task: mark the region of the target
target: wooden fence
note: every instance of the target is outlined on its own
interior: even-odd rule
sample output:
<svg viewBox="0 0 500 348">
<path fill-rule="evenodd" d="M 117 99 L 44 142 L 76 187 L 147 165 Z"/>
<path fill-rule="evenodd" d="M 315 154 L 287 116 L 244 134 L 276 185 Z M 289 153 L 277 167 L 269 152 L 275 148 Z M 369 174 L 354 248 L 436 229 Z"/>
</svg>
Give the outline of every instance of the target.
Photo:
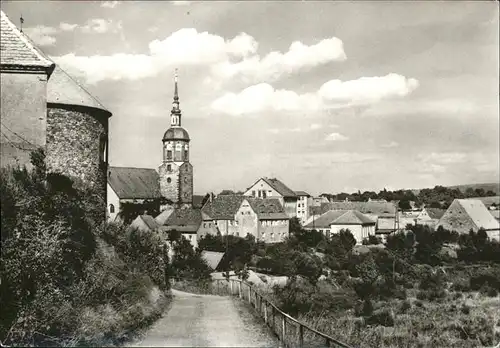
<svg viewBox="0 0 500 348">
<path fill-rule="evenodd" d="M 350 346 L 312 328 L 300 322 L 281 310 L 254 287 L 244 281 L 230 278 L 229 280 L 225 279 L 218 279 L 214 281 L 212 290 L 214 294 L 236 296 L 246 301 L 254 308 L 257 313 L 271 329 L 276 335 L 284 348 L 307 347 L 334 347 L 351 348 Z"/>
</svg>

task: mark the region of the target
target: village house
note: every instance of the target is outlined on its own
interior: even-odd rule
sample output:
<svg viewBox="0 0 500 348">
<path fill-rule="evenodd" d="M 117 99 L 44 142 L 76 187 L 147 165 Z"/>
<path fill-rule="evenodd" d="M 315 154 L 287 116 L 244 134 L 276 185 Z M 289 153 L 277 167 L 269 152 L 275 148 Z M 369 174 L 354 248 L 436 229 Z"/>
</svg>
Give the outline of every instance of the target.
<svg viewBox="0 0 500 348">
<path fill-rule="evenodd" d="M 239 235 L 239 229 L 238 222 L 236 218 L 236 214 L 240 207 L 242 202 L 246 197 L 242 195 L 219 195 L 216 197 L 211 196 L 202 209 L 204 213 L 204 224 L 213 224 L 217 231 L 222 235 Z"/>
<path fill-rule="evenodd" d="M 136 229 L 142 232 L 147 232 L 149 233 L 158 231 L 160 226 L 156 221 L 151 215 L 143 214 L 145 215 L 138 215 L 136 219 L 135 218 L 129 226 L 129 229 Z"/>
<path fill-rule="evenodd" d="M 472 230 L 476 232 L 481 228 L 485 229 L 489 237 L 490 238 L 500 240 L 500 227 L 499 223 L 491 214 L 480 200 L 466 199 L 455 199 L 443 215 L 436 226 L 436 228 L 441 226 L 445 229 L 463 234 Z"/>
<path fill-rule="evenodd" d="M 296 194 L 298 198 L 296 215 L 302 225 L 304 225 L 305 221 L 307 221 L 307 220 L 309 216 L 309 207 L 311 203 L 311 197 L 307 192 L 303 191 L 295 191 L 295 195 Z"/>
<path fill-rule="evenodd" d="M 297 202 L 298 198 L 296 194 L 281 181 L 275 178 L 270 178 L 264 177 L 259 179 L 245 191 L 244 195 L 246 196 L 265 199 L 266 198 L 278 198 L 287 215 L 291 218 L 296 217 L 297 211 Z"/>
<path fill-rule="evenodd" d="M 362 244 L 363 239 L 367 238 L 371 235 L 375 235 L 375 228 L 376 222 L 364 214 L 356 210 L 331 210 L 322 214 L 316 219 L 305 226 L 304 229 L 309 231 L 316 230 L 323 233 L 328 238 L 330 238 L 332 234 L 336 234 L 342 230 L 349 230 L 353 235 L 356 240 L 357 244 Z"/>
<path fill-rule="evenodd" d="M 67 73 L 48 58 L 25 34 L 18 30 L 2 10 L 1 15 L 1 50 L 0 54 L 1 92 L 1 133 L 0 142 L 2 166 L 16 164 L 30 166 L 30 152 L 38 148 L 44 148 L 48 172 L 65 174 L 76 181 L 83 183 L 93 190 L 102 208 L 102 219 L 105 220 L 106 202 L 106 180 L 108 161 L 108 121 L 112 114 L 93 96 L 89 93 Z"/>
<path fill-rule="evenodd" d="M 440 219 L 444 214 L 446 210 L 445 209 L 435 208 L 423 208 L 417 216 L 416 219 L 417 224 L 423 225 L 427 225 L 431 227 L 433 227 L 438 223 Z"/>
</svg>

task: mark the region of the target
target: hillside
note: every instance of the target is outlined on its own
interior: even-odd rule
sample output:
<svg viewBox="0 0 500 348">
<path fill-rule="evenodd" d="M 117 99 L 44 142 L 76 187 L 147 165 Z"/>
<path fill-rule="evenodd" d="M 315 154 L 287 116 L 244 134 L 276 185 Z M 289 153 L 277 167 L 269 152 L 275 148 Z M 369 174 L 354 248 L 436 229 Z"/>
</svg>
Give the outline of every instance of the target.
<svg viewBox="0 0 500 348">
<path fill-rule="evenodd" d="M 500 195 L 500 183 L 482 183 L 478 184 L 469 184 L 450 186 L 446 186 L 447 188 L 452 189 L 457 189 L 457 187 L 460 191 L 465 192 L 468 188 L 477 189 L 482 189 L 486 191 L 486 192 L 490 190 L 496 193 L 496 195 Z M 418 194 L 419 193 L 421 189 L 413 189 L 414 194 Z"/>
</svg>

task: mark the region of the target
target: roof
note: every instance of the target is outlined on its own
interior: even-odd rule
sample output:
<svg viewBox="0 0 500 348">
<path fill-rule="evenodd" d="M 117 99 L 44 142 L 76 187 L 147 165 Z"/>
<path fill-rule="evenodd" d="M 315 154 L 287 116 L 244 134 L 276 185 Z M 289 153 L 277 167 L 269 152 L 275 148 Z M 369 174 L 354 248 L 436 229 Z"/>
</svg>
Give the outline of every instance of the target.
<svg viewBox="0 0 500 348">
<path fill-rule="evenodd" d="M 298 196 L 305 196 L 310 197 L 310 194 L 306 193 L 308 192 L 302 191 L 295 191 L 295 194 Z"/>
<path fill-rule="evenodd" d="M 152 216 L 145 214 L 144 215 L 140 215 L 140 217 L 147 226 L 152 230 L 158 229 L 159 225 Z"/>
<path fill-rule="evenodd" d="M 175 209 L 166 221 L 164 225 L 169 228 L 166 230 L 172 230 L 174 229 L 183 232 L 196 232 L 201 224 L 202 220 L 202 214 L 201 209 L 198 209 L 190 207 L 184 207 Z"/>
<path fill-rule="evenodd" d="M 356 210 L 331 210 L 326 212 L 320 216 L 316 219 L 305 226 L 307 228 L 328 228 L 332 225 L 357 225 L 376 224 L 373 220 Z"/>
<path fill-rule="evenodd" d="M 163 137 L 163 141 L 168 140 L 185 140 L 189 141 L 190 140 L 188 132 L 183 128 L 181 127 L 171 127 L 165 132 Z"/>
<path fill-rule="evenodd" d="M 155 220 L 160 226 L 164 225 L 167 220 L 170 216 L 174 210 L 174 208 L 169 206 L 159 214 L 155 219 Z"/>
<path fill-rule="evenodd" d="M 356 210 L 364 214 L 370 214 L 380 216 L 394 216 L 397 211 L 396 205 L 392 203 L 388 202 L 374 201 L 360 202 L 350 201 L 333 201 L 335 202 L 323 203 L 318 207 L 311 207 L 311 212 L 317 215 L 322 214 L 330 210 Z"/>
<path fill-rule="evenodd" d="M 294 191 L 287 187 L 284 183 L 279 180 L 275 178 L 261 178 L 266 182 L 270 185 L 270 186 L 284 197 L 296 197 L 296 195 Z"/>
<path fill-rule="evenodd" d="M 435 208 L 425 208 L 425 209 L 430 217 L 433 219 L 439 219 L 443 216 L 446 211 L 445 209 Z"/>
<path fill-rule="evenodd" d="M 143 199 L 160 198 L 159 176 L 156 170 L 147 168 L 115 167 L 109 167 L 108 172 L 108 183 L 120 199 Z"/>
<path fill-rule="evenodd" d="M 283 207 L 278 199 L 274 198 L 268 198 L 264 199 L 258 198 L 250 198 L 250 197 L 246 199 L 249 203 L 254 212 L 255 212 L 260 220 L 288 220 L 289 216 L 285 212 Z"/>
<path fill-rule="evenodd" d="M 105 111 L 111 115 L 111 113 L 93 96 L 80 84 L 75 80 L 59 66 L 56 66 L 52 75 L 47 84 L 47 103 L 53 103 L 71 105 L 89 107 L 99 109 Z"/>
<path fill-rule="evenodd" d="M 211 201 L 207 202 L 203 208 L 203 212 L 207 214 L 210 219 L 217 220 L 234 220 L 236 212 L 237 212 L 241 205 L 241 204 L 246 197 L 241 195 L 219 195 Z"/>
<path fill-rule="evenodd" d="M 197 208 L 201 208 L 202 206 L 203 201 L 205 197 L 205 195 L 193 195 L 192 199 L 193 201 L 193 207 Z"/>
<path fill-rule="evenodd" d="M 499 224 L 496 220 L 486 208 L 484 204 L 480 200 L 466 199 L 455 199 L 463 208 L 476 225 L 479 228 L 483 228 L 487 230 L 494 229 L 499 229 Z"/>
<path fill-rule="evenodd" d="M 211 269 L 215 270 L 224 256 L 224 252 L 205 251 L 205 250 L 201 252 L 201 256 L 206 262 Z"/>
<path fill-rule="evenodd" d="M 500 218 L 500 210 L 491 210 L 489 211 L 490 213 L 495 219 L 499 220 Z"/>
<path fill-rule="evenodd" d="M 23 33 L 14 25 L 3 11 L 1 12 L 0 42 L 0 64 L 2 70 L 32 70 L 45 71 L 50 74 L 55 65 L 42 51 L 37 48 L 29 37 Z"/>
</svg>

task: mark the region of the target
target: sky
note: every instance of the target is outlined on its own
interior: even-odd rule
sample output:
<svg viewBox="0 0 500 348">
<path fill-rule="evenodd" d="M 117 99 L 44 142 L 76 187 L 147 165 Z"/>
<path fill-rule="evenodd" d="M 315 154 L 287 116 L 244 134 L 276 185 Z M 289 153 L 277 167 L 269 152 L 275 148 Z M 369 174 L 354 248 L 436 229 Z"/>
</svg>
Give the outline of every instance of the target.
<svg viewBox="0 0 500 348">
<path fill-rule="evenodd" d="M 499 6 L 497 1 L 390 2 L 270 1 L 222 2 L 204 1 L 102 1 L 2 1 L 2 9 L 17 26 L 22 13 L 24 31 L 57 63 L 79 81 L 111 111 L 109 157 L 110 165 L 157 168 L 162 162 L 162 135 L 170 126 L 174 69 L 178 69 L 182 125 L 190 133 L 195 193 L 219 192 L 223 189 L 244 190 L 260 177 L 277 177 L 294 190 L 305 190 L 312 194 L 427 187 L 500 181 L 499 105 Z"/>
</svg>

